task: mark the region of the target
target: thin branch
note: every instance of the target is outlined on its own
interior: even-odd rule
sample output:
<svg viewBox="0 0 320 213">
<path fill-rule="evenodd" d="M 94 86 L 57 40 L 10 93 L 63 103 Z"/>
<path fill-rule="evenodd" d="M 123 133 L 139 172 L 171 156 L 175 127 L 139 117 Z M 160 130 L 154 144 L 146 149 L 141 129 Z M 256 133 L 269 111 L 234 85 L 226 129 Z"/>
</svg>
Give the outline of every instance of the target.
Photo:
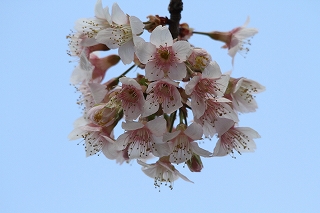
<svg viewBox="0 0 320 213">
<path fill-rule="evenodd" d="M 181 17 L 181 12 L 183 9 L 183 4 L 182 0 L 171 0 L 169 6 L 168 5 L 168 10 L 170 14 L 169 27 L 169 29 L 172 35 L 173 39 L 175 39 L 178 37 L 179 33 L 179 24 Z"/>
</svg>

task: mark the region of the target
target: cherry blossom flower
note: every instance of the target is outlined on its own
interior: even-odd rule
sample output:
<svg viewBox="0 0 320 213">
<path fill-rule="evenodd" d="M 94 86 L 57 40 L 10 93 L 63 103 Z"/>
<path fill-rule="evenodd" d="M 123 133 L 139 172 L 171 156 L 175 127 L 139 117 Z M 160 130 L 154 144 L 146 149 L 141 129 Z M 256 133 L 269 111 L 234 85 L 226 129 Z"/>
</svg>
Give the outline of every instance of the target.
<svg viewBox="0 0 320 213">
<path fill-rule="evenodd" d="M 165 78 L 158 81 L 150 83 L 146 91 L 147 95 L 145 104 L 144 108 L 144 112 L 142 116 L 145 117 L 151 115 L 155 113 L 159 110 L 160 105 L 162 106 L 163 112 L 169 114 L 175 111 L 181 107 L 182 107 L 181 98 L 180 94 L 177 88 L 177 86 L 180 84 L 167 78 Z"/>
<path fill-rule="evenodd" d="M 247 28 L 248 23 L 249 24 L 250 19 L 249 16 L 243 26 L 235 28 L 236 29 L 231 30 L 228 34 L 225 42 L 226 42 L 223 48 L 228 48 L 228 54 L 232 57 L 233 61 L 237 52 L 241 51 L 245 52 L 245 53 L 249 51 L 249 48 L 244 46 L 245 44 L 251 45 L 250 40 L 247 38 L 253 37 L 257 32 L 258 34 L 258 30 L 254 28 Z"/>
<path fill-rule="evenodd" d="M 212 60 L 211 55 L 205 50 L 201 48 L 193 48 L 192 52 L 189 57 L 188 60 L 188 61 L 192 67 L 193 70 L 196 71 L 202 72 L 210 63 Z"/>
<path fill-rule="evenodd" d="M 71 83 L 75 85 L 83 82 L 88 82 L 92 79 L 92 75 L 94 68 L 94 67 L 89 60 L 88 57 L 89 56 L 88 49 L 83 49 L 79 57 L 80 57 L 79 65 L 73 70 L 70 80 Z"/>
<path fill-rule="evenodd" d="M 228 85 L 229 80 L 229 76 L 225 75 L 221 76 L 220 68 L 216 62 L 212 61 L 210 63 L 210 69 L 205 69 L 204 72 L 194 76 L 188 83 L 185 87 L 186 94 L 191 96 L 191 106 L 195 117 L 198 118 L 203 115 L 206 107 L 205 103 L 207 99 L 224 96 L 223 95 Z"/>
<path fill-rule="evenodd" d="M 83 117 L 80 117 L 82 118 L 76 120 L 74 124 L 74 129 L 68 136 L 70 140 L 77 140 L 75 139 L 83 138 L 85 142 L 85 148 L 86 156 L 88 157 L 96 154 L 97 153 L 101 152 L 103 148 L 110 147 L 110 142 L 104 137 L 113 137 L 112 128 L 109 128 L 98 125 L 92 123 L 88 120 Z M 113 154 L 109 151 L 110 155 L 105 155 L 110 159 L 115 159 L 111 157 L 115 154 Z M 114 152 L 116 152 L 115 150 L 114 148 Z"/>
<path fill-rule="evenodd" d="M 190 28 L 188 24 L 186 23 L 181 23 L 179 26 L 179 40 L 188 40 L 193 34 L 193 28 Z"/>
<path fill-rule="evenodd" d="M 212 153 L 199 147 L 197 142 L 194 140 L 198 140 L 201 139 L 203 132 L 201 125 L 200 125 L 196 123 L 192 123 L 188 128 L 185 124 L 179 124 L 175 131 L 170 133 L 165 133 L 163 139 L 164 141 L 168 142 L 172 150 L 172 152 L 169 157 L 169 162 L 178 164 L 190 160 L 193 154 L 196 154 L 205 157 L 210 157 Z"/>
<path fill-rule="evenodd" d="M 119 48 L 118 53 L 123 63 L 127 64 L 131 63 L 134 59 L 134 46 L 136 42 L 140 41 L 138 35 L 142 34 L 144 26 L 140 19 L 134 16 L 129 16 L 124 13 L 120 8 L 117 3 L 114 3 L 112 7 L 112 12 L 111 17 L 107 11 L 106 14 L 106 18 L 111 26 L 107 28 L 102 30 L 97 33 L 96 38 L 97 42 L 102 43 L 106 45 L 111 49 L 115 49 Z"/>
<path fill-rule="evenodd" d="M 173 39 L 171 34 L 168 28 L 164 26 L 157 26 L 152 32 L 150 38 L 150 42 L 141 42 L 137 47 L 136 55 L 142 63 L 146 64 L 145 71 L 146 69 L 146 78 L 151 81 L 159 80 L 167 76 L 173 80 L 182 80 L 186 75 L 186 67 L 184 63 L 190 55 L 192 50 L 190 44 L 186 41 L 178 41 L 173 44 Z"/>
<path fill-rule="evenodd" d="M 201 32 L 194 32 L 192 33 L 207 35 L 213 39 L 216 40 L 221 41 L 225 43 L 226 44 L 222 46 L 222 48 L 226 48 L 228 49 L 228 53 L 232 58 L 232 65 L 234 62 L 234 58 L 237 52 L 247 53 L 250 49 L 245 45 L 251 45 L 250 40 L 249 38 L 253 37 L 259 31 L 255 28 L 247 28 L 248 23 L 249 24 L 250 19 L 249 16 L 243 26 L 235 28 L 232 30 L 228 32 L 224 32 L 214 31 L 209 33 Z"/>
<path fill-rule="evenodd" d="M 229 130 L 225 131 L 218 132 L 218 135 L 219 139 L 214 149 L 213 157 L 214 156 L 224 156 L 228 154 L 230 154 L 233 158 L 234 156 L 234 151 L 232 150 L 236 150 L 240 155 L 243 152 L 254 152 L 256 148 L 256 145 L 253 139 L 256 138 L 260 138 L 260 135 L 254 130 L 248 127 L 231 127 Z"/>
<path fill-rule="evenodd" d="M 120 92 L 119 92 L 117 96 L 120 101 L 122 102 L 122 106 L 126 120 L 133 120 L 143 113 L 145 101 L 142 90 L 141 86 L 138 84 L 136 80 L 130 78 L 124 77 L 123 77 L 119 79 L 122 84 L 122 88 Z"/>
<path fill-rule="evenodd" d="M 108 13 L 109 8 L 107 7 L 103 8 L 102 6 L 102 2 L 103 1 L 99 0 L 96 2 L 95 9 L 95 17 L 93 18 L 82 18 L 77 20 L 75 24 L 75 28 L 77 32 L 81 33 L 82 36 L 82 40 L 80 42 L 81 45 L 86 47 L 91 46 L 99 44 L 98 43 L 95 38 L 99 31 L 104 30 L 102 29 L 110 28 L 109 20 L 110 18 L 109 11 Z"/>
<path fill-rule="evenodd" d="M 118 147 L 118 150 L 123 150 L 127 149 L 129 159 L 142 158 L 147 158 L 151 153 L 155 156 L 159 157 L 167 155 L 171 152 L 167 143 L 162 142 L 163 135 L 166 131 L 166 121 L 163 117 L 159 117 L 147 122 L 143 121 L 139 122 L 133 121 L 127 121 L 122 123 L 122 128 L 127 131 L 121 135 L 117 138 L 116 143 Z"/>
<path fill-rule="evenodd" d="M 221 123 L 220 124 L 221 119 L 226 119 L 230 120 L 234 123 L 235 122 L 239 122 L 238 117 L 234 110 L 229 105 L 230 101 L 228 99 L 224 98 L 211 98 L 206 100 L 206 108 L 204 114 L 199 118 L 195 117 L 195 121 L 203 127 L 203 132 L 205 136 L 212 136 L 217 133 L 217 127 L 220 128 L 230 128 L 230 126 L 227 126 Z"/>
<path fill-rule="evenodd" d="M 142 171 L 148 176 L 154 179 L 154 184 L 155 188 L 160 188 L 160 187 L 164 181 L 165 185 L 169 184 L 169 188 L 173 190 L 173 182 L 179 178 L 179 177 L 188 182 L 194 183 L 185 176 L 183 175 L 168 161 L 164 160 L 160 158 L 156 163 L 148 164 L 139 160 L 137 162 L 141 165 L 143 166 Z"/>
<path fill-rule="evenodd" d="M 120 107 L 111 107 L 107 105 L 109 104 L 100 104 L 93 107 L 87 112 L 87 116 L 89 120 L 96 125 L 103 126 L 105 126 L 106 127 L 111 125 L 119 118 L 120 114 Z"/>
<path fill-rule="evenodd" d="M 253 95 L 264 91 L 265 89 L 266 88 L 257 82 L 246 78 L 239 78 L 237 79 L 231 78 L 227 94 L 224 96 L 232 101 L 232 105 L 234 109 L 235 110 L 242 113 L 255 112 L 258 107 Z"/>
</svg>

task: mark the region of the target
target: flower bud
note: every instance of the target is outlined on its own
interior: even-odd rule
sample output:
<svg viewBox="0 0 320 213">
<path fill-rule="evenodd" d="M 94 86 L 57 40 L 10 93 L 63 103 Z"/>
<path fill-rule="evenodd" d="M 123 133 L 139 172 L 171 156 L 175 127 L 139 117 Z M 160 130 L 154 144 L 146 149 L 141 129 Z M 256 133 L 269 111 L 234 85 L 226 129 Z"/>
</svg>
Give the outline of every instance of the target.
<svg viewBox="0 0 320 213">
<path fill-rule="evenodd" d="M 192 159 L 190 159 L 186 162 L 190 171 L 193 172 L 201 172 L 201 171 L 203 167 L 203 166 L 200 156 L 196 154 L 193 154 L 191 158 Z"/>
</svg>

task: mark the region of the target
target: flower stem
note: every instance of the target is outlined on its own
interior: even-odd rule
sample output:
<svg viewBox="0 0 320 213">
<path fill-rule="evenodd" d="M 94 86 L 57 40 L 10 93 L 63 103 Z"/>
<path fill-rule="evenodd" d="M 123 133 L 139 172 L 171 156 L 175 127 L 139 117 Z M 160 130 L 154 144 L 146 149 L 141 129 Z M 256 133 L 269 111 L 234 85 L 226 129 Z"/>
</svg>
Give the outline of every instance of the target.
<svg viewBox="0 0 320 213">
<path fill-rule="evenodd" d="M 115 79 L 118 81 L 119 81 L 120 78 L 123 77 L 131 70 L 137 65 L 134 64 L 119 76 Z"/>
<path fill-rule="evenodd" d="M 193 34 L 197 34 L 206 35 L 208 36 L 208 33 L 202 32 L 193 31 Z"/>
<path fill-rule="evenodd" d="M 170 122 L 169 132 L 172 132 L 173 127 L 175 119 L 176 119 L 176 115 L 177 111 L 173 112 L 170 116 L 170 118 L 171 124 Z"/>
</svg>

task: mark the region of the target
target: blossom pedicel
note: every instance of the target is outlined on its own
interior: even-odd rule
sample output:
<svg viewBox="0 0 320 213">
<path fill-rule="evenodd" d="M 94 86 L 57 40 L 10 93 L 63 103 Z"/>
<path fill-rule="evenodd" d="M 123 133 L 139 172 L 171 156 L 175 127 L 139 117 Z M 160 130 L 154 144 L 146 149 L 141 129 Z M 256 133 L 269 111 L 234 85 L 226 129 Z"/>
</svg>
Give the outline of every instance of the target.
<svg viewBox="0 0 320 213">
<path fill-rule="evenodd" d="M 153 15 L 148 16 L 148 21 L 142 22 L 138 17 L 125 14 L 115 2 L 110 15 L 108 7 L 103 8 L 101 0 L 98 0 L 94 9 L 95 16 L 91 18 L 83 18 L 76 21 L 75 31 L 68 35 L 69 43 L 68 55 L 79 58 L 79 63 L 74 70 L 71 76 L 71 82 L 81 94 L 78 102 L 83 108 L 83 115 L 74 122 L 74 129 L 69 135 L 70 141 L 82 138 L 85 145 L 86 156 L 91 156 L 102 152 L 107 158 L 120 163 L 136 160 L 145 174 L 154 179 L 154 184 L 157 189 L 163 182 L 172 189 L 174 181 L 180 177 L 188 182 L 192 182 L 178 171 L 174 165 L 182 164 L 187 166 L 191 172 L 200 172 L 204 167 L 201 158 L 208 158 L 229 155 L 235 158 L 235 153 L 254 152 L 256 145 L 253 139 L 261 137 L 256 131 L 248 127 L 239 127 L 238 113 L 245 113 L 254 112 L 257 108 L 257 104 L 254 94 L 264 91 L 265 87 L 255 81 L 245 78 L 232 78 L 230 72 L 223 74 L 218 64 L 205 49 L 190 44 L 188 40 L 195 34 L 202 34 L 207 35 L 214 39 L 225 43 L 224 48 L 228 48 L 233 66 L 235 53 L 249 50 L 242 45 L 251 43 L 246 39 L 259 32 L 254 28 L 246 28 L 249 20 L 242 26 L 227 32 L 214 31 L 210 33 L 195 32 L 187 23 L 179 24 L 179 20 Z M 107 70 L 113 68 L 120 60 L 125 64 L 135 63 L 120 75 L 104 82 L 104 78 Z M 219 139 L 211 151 L 199 147 L 199 141 L 209 139 L 216 135 Z M 111 49 L 118 49 L 118 55 L 99 57 L 96 51 L 107 51 Z M 141 69 L 142 74 L 138 74 L 134 77 L 130 77 L 126 74 L 135 66 Z M 175 38 L 167 25 L 172 27 L 174 23 L 181 28 L 178 34 Z M 145 31 L 151 33 L 149 43 L 139 36 Z M 124 131 L 116 138 L 113 130 L 119 125 Z M 182 0 L 171 0 L 170 6 L 172 2 L 180 2 L 182 7 Z M 148 160 L 156 158 L 155 163 L 148 163 Z M 169 10 L 169 12 L 182 11 L 181 10 Z"/>
</svg>

